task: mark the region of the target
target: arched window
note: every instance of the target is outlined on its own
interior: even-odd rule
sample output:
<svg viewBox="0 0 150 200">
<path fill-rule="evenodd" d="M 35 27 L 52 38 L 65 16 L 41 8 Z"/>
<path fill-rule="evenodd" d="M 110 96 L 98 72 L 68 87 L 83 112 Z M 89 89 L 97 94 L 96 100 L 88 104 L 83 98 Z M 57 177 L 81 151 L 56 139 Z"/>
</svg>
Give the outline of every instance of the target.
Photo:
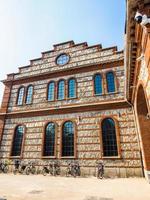
<svg viewBox="0 0 150 200">
<path fill-rule="evenodd" d="M 22 105 L 23 104 L 24 94 L 24 89 L 25 91 L 24 87 L 20 87 L 22 88 L 19 88 L 18 92 L 17 105 Z"/>
<path fill-rule="evenodd" d="M 29 87 L 28 85 L 27 91 L 26 100 L 26 104 L 31 104 L 33 99 L 33 86 L 31 84 Z"/>
<path fill-rule="evenodd" d="M 94 77 L 94 91 L 95 95 L 99 95 L 102 94 L 102 76 L 100 74 L 96 74 Z"/>
<path fill-rule="evenodd" d="M 74 123 L 70 121 L 68 121 L 63 124 L 62 133 L 62 156 L 74 156 Z"/>
<path fill-rule="evenodd" d="M 115 123 L 113 119 L 111 118 L 105 118 L 102 122 L 102 133 L 103 149 L 103 156 L 118 156 L 117 142 L 116 135 Z"/>
<path fill-rule="evenodd" d="M 11 155 L 14 156 L 20 156 L 22 151 L 22 146 L 23 138 L 25 130 L 25 127 L 21 125 L 20 125 L 16 127 L 13 140 L 12 150 Z"/>
<path fill-rule="evenodd" d="M 65 81 L 64 80 L 60 80 L 58 83 L 58 100 L 61 100 L 65 98 Z"/>
<path fill-rule="evenodd" d="M 76 96 L 76 80 L 74 78 L 70 78 L 72 79 L 69 79 L 68 84 L 68 98 L 75 98 Z"/>
<path fill-rule="evenodd" d="M 113 72 L 108 72 L 106 75 L 107 85 L 107 89 L 108 93 L 115 92 L 115 83 L 114 76 Z"/>
<path fill-rule="evenodd" d="M 48 93 L 47 97 L 48 101 L 53 101 L 54 100 L 55 88 L 55 83 L 54 82 L 50 82 L 48 85 Z"/>
<path fill-rule="evenodd" d="M 49 122 L 45 129 L 44 142 L 44 146 L 43 150 L 44 148 L 43 155 L 46 156 L 54 156 L 55 152 L 54 154 L 55 150 L 55 124 L 51 122 L 50 124 Z"/>
</svg>

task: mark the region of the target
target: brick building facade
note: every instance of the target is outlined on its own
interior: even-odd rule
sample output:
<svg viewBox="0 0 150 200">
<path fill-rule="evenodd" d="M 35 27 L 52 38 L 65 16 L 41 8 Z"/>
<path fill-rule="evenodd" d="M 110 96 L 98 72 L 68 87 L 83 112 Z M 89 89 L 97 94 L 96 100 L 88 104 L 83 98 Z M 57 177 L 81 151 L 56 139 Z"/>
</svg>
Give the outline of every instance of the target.
<svg viewBox="0 0 150 200">
<path fill-rule="evenodd" d="M 127 82 L 126 86 L 127 90 L 127 97 L 129 101 L 130 101 L 134 108 L 137 125 L 141 151 L 142 155 L 142 159 L 145 177 L 150 180 L 150 128 L 149 130 L 150 122 L 150 22 L 144 26 L 135 22 L 134 17 L 137 10 L 143 15 L 147 15 L 150 19 L 150 0 L 127 0 L 127 12 L 126 35 L 126 60 L 127 78 Z"/>
<path fill-rule="evenodd" d="M 140 100 L 143 101 L 143 96 L 139 85 L 144 78 L 144 90 L 149 98 L 149 74 L 148 70 L 145 66 L 149 61 L 149 31 L 145 37 L 140 25 L 135 25 L 134 17 L 130 15 L 132 9 L 135 16 L 135 7 L 139 2 L 128 1 L 127 3 L 126 46 L 126 52 L 118 51 L 116 47 L 112 47 L 103 49 L 101 45 L 88 46 L 87 43 L 75 44 L 71 41 L 55 45 L 53 50 L 42 53 L 41 58 L 31 60 L 30 65 L 19 68 L 19 72 L 15 74 L 9 74 L 4 82 L 5 88 L 0 115 L 0 158 L 3 160 L 8 159 L 12 160 L 16 159 L 36 161 L 40 167 L 50 160 L 60 160 L 62 172 L 66 167 L 69 160 L 79 160 L 82 175 L 93 175 L 95 171 L 96 160 L 104 160 L 106 168 L 106 175 L 122 177 L 139 176 L 143 176 L 143 165 L 145 170 L 149 169 L 149 132 L 148 128 L 149 120 L 143 117 L 142 111 L 146 117 L 149 112 L 141 105 Z M 142 47 L 134 46 L 135 42 L 139 37 L 141 45 L 143 41 L 147 41 L 144 51 L 146 60 L 144 65 L 136 64 L 136 59 L 139 55 Z M 146 139 L 141 138 L 140 130 L 138 121 L 145 123 L 143 137 Z M 141 75 L 133 74 L 134 69 L 139 71 Z M 132 44 L 132 49 L 130 49 L 129 40 Z M 135 39 L 131 41 L 132 34 Z M 139 82 L 134 82 L 137 77 Z M 145 144 L 141 144 L 144 140 Z M 144 9 L 146 4 L 143 4 Z"/>
<path fill-rule="evenodd" d="M 8 75 L 7 79 L 3 81 L 6 87 L 2 104 L 1 121 L 1 144 L 0 153 L 1 159 L 11 159 L 20 158 L 24 160 L 36 160 L 40 166 L 46 163 L 47 160 L 59 159 L 63 168 L 67 165 L 66 161 L 73 159 L 77 159 L 81 166 L 82 174 L 94 174 L 95 170 L 96 159 L 101 159 L 105 160 L 107 174 L 111 173 L 112 175 L 123 176 L 132 176 L 136 175 L 141 176 L 142 172 L 141 167 L 140 152 L 138 142 L 137 132 L 134 121 L 134 116 L 132 108 L 126 99 L 125 81 L 126 81 L 124 62 L 124 55 L 122 51 L 118 52 L 116 47 L 104 49 L 99 45 L 88 47 L 87 43 L 77 44 L 71 41 L 65 43 L 54 45 L 54 50 L 47 52 L 43 52 L 41 58 L 32 60 L 30 66 L 20 68 L 19 73 Z M 72 122 L 74 135 L 73 153 L 67 154 L 63 153 L 63 142 L 64 138 L 63 133 L 63 127 L 65 122 Z M 45 142 L 45 136 L 46 128 L 49 123 L 55 123 L 55 135 L 54 150 L 51 154 L 43 153 Z M 13 149 L 16 127 L 23 126 L 24 130 L 21 150 L 20 155 L 14 156 Z M 103 125 L 106 119 L 115 125 L 115 133 L 113 142 L 105 144 L 102 132 L 105 132 Z M 75 94 L 69 98 L 69 80 L 75 80 Z M 32 100 L 28 105 L 27 101 L 28 91 L 29 85 L 33 87 Z M 58 64 L 58 60 L 63 61 L 64 58 L 69 59 L 66 64 L 62 63 Z M 110 145 L 114 154 L 109 152 L 109 147 L 105 149 L 105 145 Z M 19 92 L 23 90 L 23 95 L 18 98 Z M 53 83 L 53 90 L 49 84 Z M 61 94 L 64 89 L 64 95 Z M 64 83 L 64 86 L 60 85 Z"/>
</svg>

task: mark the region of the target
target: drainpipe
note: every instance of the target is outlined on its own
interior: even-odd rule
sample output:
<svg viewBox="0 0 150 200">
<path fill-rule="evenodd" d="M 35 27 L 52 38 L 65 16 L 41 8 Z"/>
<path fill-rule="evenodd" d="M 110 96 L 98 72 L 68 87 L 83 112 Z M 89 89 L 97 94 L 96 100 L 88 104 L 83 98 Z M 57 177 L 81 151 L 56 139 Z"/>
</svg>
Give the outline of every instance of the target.
<svg viewBox="0 0 150 200">
<path fill-rule="evenodd" d="M 140 151 L 140 157 L 142 168 L 142 174 L 144 178 L 145 176 L 144 171 L 143 158 L 142 154 L 141 149 L 140 141 L 139 134 L 137 133 L 138 143 Z M 127 103 L 131 106 L 134 117 L 134 121 L 137 132 L 138 131 L 137 121 L 136 120 L 135 115 L 136 117 L 134 107 L 132 103 L 130 103 L 126 98 Z"/>
</svg>

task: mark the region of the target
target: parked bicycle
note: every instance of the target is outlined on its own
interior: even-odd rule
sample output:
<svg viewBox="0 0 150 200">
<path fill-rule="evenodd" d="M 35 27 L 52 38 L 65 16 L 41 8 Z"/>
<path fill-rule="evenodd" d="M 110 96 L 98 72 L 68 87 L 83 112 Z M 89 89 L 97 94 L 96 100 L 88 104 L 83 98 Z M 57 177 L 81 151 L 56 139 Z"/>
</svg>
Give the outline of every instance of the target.
<svg viewBox="0 0 150 200">
<path fill-rule="evenodd" d="M 98 165 L 96 166 L 97 170 L 97 178 L 102 179 L 103 179 L 104 175 L 104 163 L 101 161 L 95 163 Z"/>
<path fill-rule="evenodd" d="M 8 166 L 8 162 L 6 161 L 0 161 L 0 173 L 8 173 L 9 169 Z"/>
<path fill-rule="evenodd" d="M 18 173 L 23 174 L 25 173 L 26 175 L 26 171 L 27 165 L 24 161 L 16 160 L 14 162 L 14 168 L 13 173 L 16 174 Z"/>
<path fill-rule="evenodd" d="M 51 162 L 47 165 L 43 167 L 42 173 L 45 177 L 47 174 L 54 175 L 52 176 L 60 175 L 60 163 L 57 161 L 53 161 L 55 162 Z"/>
<path fill-rule="evenodd" d="M 81 172 L 80 171 L 80 166 L 78 162 L 69 162 L 66 170 L 66 176 L 68 177 L 70 175 L 74 177 L 79 176 L 80 176 Z"/>
<path fill-rule="evenodd" d="M 26 167 L 26 171 L 25 169 L 26 175 L 35 174 L 36 174 L 36 168 L 35 163 L 30 161 Z"/>
<path fill-rule="evenodd" d="M 60 175 L 61 170 L 60 169 L 60 163 L 58 161 L 54 161 L 53 164 L 53 176 Z"/>
<path fill-rule="evenodd" d="M 45 176 L 48 174 L 53 175 L 53 167 L 52 163 L 48 163 L 48 164 L 44 166 L 42 170 L 42 174 Z"/>
</svg>

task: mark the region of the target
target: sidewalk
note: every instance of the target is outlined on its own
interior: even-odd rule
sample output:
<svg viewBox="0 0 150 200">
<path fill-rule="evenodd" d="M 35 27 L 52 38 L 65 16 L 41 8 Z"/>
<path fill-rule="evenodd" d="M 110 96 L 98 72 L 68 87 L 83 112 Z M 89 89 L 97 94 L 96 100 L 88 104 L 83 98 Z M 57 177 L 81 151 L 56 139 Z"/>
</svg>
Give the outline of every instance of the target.
<svg viewBox="0 0 150 200">
<path fill-rule="evenodd" d="M 55 177 L 47 176 L 45 177 L 41 175 L 33 175 L 28 176 L 24 175 L 16 175 L 10 174 L 8 175 L 0 174 L 0 199 L 15 200 L 75 200 L 132 200 L 150 200 L 150 184 L 147 183 L 145 179 L 141 178 L 107 179 L 99 180 L 94 177 L 88 178 Z"/>
</svg>

